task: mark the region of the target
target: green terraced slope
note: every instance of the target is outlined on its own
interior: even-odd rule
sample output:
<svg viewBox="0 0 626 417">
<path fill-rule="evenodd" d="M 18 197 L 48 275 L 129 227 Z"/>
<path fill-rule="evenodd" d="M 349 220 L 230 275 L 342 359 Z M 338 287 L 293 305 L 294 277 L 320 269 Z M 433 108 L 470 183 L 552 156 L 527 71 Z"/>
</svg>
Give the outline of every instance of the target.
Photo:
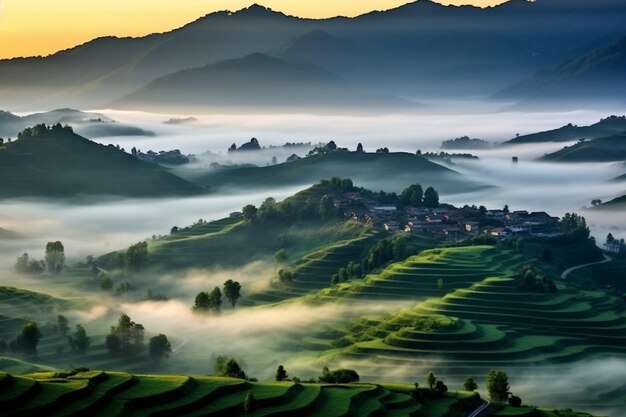
<svg viewBox="0 0 626 417">
<path fill-rule="evenodd" d="M 550 363 L 567 363 L 597 353 L 626 355 L 626 314 L 617 296 L 595 291 L 579 291 L 561 284 L 557 295 L 520 292 L 511 278 L 488 278 L 466 289 L 459 289 L 438 299 L 430 299 L 393 316 L 360 319 L 351 327 L 352 335 L 345 336 L 343 341 L 353 339 L 354 343 L 343 350 L 342 356 L 356 361 L 363 359 L 375 359 L 379 367 L 422 366 L 430 362 L 444 375 L 483 375 L 490 369 L 501 367 L 511 368 L 533 366 Z M 442 324 L 427 326 L 433 317 Z"/>
<path fill-rule="evenodd" d="M 453 410 L 468 412 L 476 408 L 482 401 L 476 393 L 450 393 L 442 398 L 427 399 L 422 395 L 418 402 L 411 394 L 414 389 L 413 385 L 393 384 L 384 385 L 368 384 L 326 385 L 285 382 L 260 383 L 228 378 L 201 376 L 149 375 L 131 375 L 126 373 L 90 371 L 64 374 L 48 372 L 17 376 L 0 373 L 0 416 L 13 417 L 34 415 L 60 417 L 86 416 L 97 417 L 135 416 L 140 417 L 191 416 L 234 416 L 253 415 L 257 417 L 283 416 L 356 417 L 379 416 L 408 416 L 437 417 L 445 415 Z M 250 392 L 255 396 L 257 407 L 253 414 L 246 413 L 243 407 L 246 397 Z"/>
<path fill-rule="evenodd" d="M 428 297 L 439 296 L 458 288 L 466 288 L 488 277 L 502 277 L 510 275 L 529 260 L 523 256 L 510 251 L 498 250 L 491 246 L 468 246 L 426 250 L 401 262 L 393 263 L 378 273 L 370 274 L 363 279 L 333 286 L 311 297 L 310 300 L 321 301 L 330 301 L 347 298 L 366 299 L 419 300 Z M 440 278 L 444 285 L 439 290 L 438 282 Z"/>
</svg>

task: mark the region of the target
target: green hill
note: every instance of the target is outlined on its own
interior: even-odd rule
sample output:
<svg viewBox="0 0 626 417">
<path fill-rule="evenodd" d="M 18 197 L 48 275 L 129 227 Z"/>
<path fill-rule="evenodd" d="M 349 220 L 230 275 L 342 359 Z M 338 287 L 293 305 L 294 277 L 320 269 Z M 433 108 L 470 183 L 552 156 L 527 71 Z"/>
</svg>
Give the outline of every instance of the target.
<svg viewBox="0 0 626 417">
<path fill-rule="evenodd" d="M 154 375 L 135 375 L 119 372 L 85 371 L 67 373 L 41 372 L 20 376 L 0 372 L 0 383 L 4 389 L 0 392 L 0 417 L 43 415 L 54 417 L 87 415 L 112 417 L 123 416 L 208 416 L 280 416 L 329 417 L 405 416 L 438 417 L 467 415 L 482 404 L 479 394 L 461 391 L 447 393 L 441 397 L 424 388 L 417 390 L 413 384 L 375 384 L 371 383 L 327 384 L 280 382 L 252 382 L 236 379 L 204 376 Z M 553 417 L 552 410 L 523 409 L 527 414 L 515 413 L 516 409 L 506 409 L 496 415 L 524 415 L 540 417 Z M 251 392 L 256 401 L 255 411 L 251 413 L 244 410 L 245 399 Z M 572 412 L 567 416 L 582 417 L 586 415 Z"/>
<path fill-rule="evenodd" d="M 561 142 L 574 141 L 582 139 L 588 140 L 593 139 L 612 136 L 626 132 L 626 117 L 622 116 L 611 116 L 589 126 L 578 126 L 570 124 L 557 129 L 519 136 L 503 143 L 503 145 L 510 145 L 532 143 L 555 142 Z"/>
<path fill-rule="evenodd" d="M 579 142 L 574 145 L 566 147 L 558 151 L 543 156 L 539 160 L 557 162 L 613 162 L 626 160 L 626 133 L 622 133 L 614 136 L 600 138 Z"/>
<path fill-rule="evenodd" d="M 316 183 L 325 178 L 335 177 L 351 178 L 354 182 L 371 190 L 385 190 L 398 192 L 407 186 L 418 182 L 424 185 L 431 185 L 441 192 L 448 193 L 465 192 L 485 186 L 464 178 L 461 174 L 414 154 L 404 153 L 366 153 L 337 151 L 304 158 L 299 160 L 266 167 L 220 167 L 199 173 L 190 174 L 181 171 L 180 175 L 202 186 L 215 190 L 232 188 L 260 188 L 276 186 L 308 185 Z"/>
<path fill-rule="evenodd" d="M 71 128 L 64 128 L 59 125 L 47 129 L 43 124 L 23 132 L 18 140 L 0 146 L 0 176 L 2 180 L 0 191 L 0 198 L 32 196 L 39 197 L 102 196 L 151 197 L 196 195 L 204 192 L 201 188 L 174 175 L 158 165 L 138 160 L 134 157 L 114 147 L 97 144 L 74 133 Z"/>
</svg>

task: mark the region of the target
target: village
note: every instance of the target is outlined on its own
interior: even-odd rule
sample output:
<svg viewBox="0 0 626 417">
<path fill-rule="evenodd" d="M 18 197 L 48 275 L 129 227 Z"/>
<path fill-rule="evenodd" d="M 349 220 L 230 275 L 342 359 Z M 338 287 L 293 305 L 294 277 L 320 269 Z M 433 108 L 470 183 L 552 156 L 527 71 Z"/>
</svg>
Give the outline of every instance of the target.
<svg viewBox="0 0 626 417">
<path fill-rule="evenodd" d="M 483 206 L 466 206 L 458 208 L 448 204 L 440 204 L 437 208 L 417 207 L 411 206 L 400 208 L 394 205 L 381 205 L 376 199 L 357 192 L 350 192 L 334 198 L 333 202 L 337 208 L 345 209 L 346 217 L 363 222 L 370 223 L 375 227 L 391 232 L 428 235 L 451 241 L 461 240 L 481 234 L 500 240 L 531 236 L 546 237 L 560 234 L 559 218 L 552 216 L 545 212 L 529 212 L 524 210 L 510 211 L 507 206 L 501 209 L 488 209 Z"/>
</svg>

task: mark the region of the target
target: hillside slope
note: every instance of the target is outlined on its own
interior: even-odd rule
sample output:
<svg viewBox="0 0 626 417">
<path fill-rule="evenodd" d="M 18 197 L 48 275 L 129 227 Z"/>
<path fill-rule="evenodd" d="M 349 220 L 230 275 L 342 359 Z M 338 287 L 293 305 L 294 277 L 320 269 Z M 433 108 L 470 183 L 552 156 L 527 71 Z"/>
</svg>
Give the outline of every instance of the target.
<svg viewBox="0 0 626 417">
<path fill-rule="evenodd" d="M 609 162 L 622 161 L 626 160 L 626 132 L 622 134 L 608 137 L 579 142 L 574 145 L 566 147 L 558 151 L 543 156 L 539 160 L 557 162 Z"/>
<path fill-rule="evenodd" d="M 253 188 L 275 186 L 301 185 L 314 184 L 323 179 L 336 176 L 349 178 L 360 185 L 373 190 L 386 190 L 399 192 L 407 186 L 418 182 L 426 186 L 431 185 L 441 192 L 459 192 L 472 190 L 484 186 L 464 178 L 461 174 L 416 155 L 407 153 L 363 153 L 339 151 L 305 158 L 292 162 L 263 167 L 221 167 L 198 173 L 186 173 L 182 170 L 179 174 L 200 185 L 216 189 L 231 187 Z"/>
<path fill-rule="evenodd" d="M 610 116 L 590 126 L 577 126 L 571 124 L 555 129 L 516 137 L 503 143 L 503 145 L 513 145 L 530 143 L 561 142 L 573 141 L 581 139 L 586 139 L 586 140 L 606 137 L 626 132 L 626 117 L 622 116 Z"/>
<path fill-rule="evenodd" d="M 65 197 L 85 195 L 109 195 L 133 197 L 158 197 L 172 195 L 194 195 L 202 193 L 202 189 L 172 174 L 162 167 L 138 160 L 134 157 L 112 146 L 99 145 L 74 133 L 70 128 L 64 128 L 58 125 L 50 129 L 40 125 L 24 132 L 19 140 L 4 144 L 0 149 L 0 176 L 2 180 L 0 191 L 0 198 L 32 196 L 37 197 Z"/>
<path fill-rule="evenodd" d="M 91 137 L 122 136 L 155 136 L 153 132 L 148 131 L 135 127 L 126 125 L 115 121 L 100 113 L 84 112 L 78 110 L 64 108 L 66 109 L 58 109 L 46 112 L 36 113 L 23 116 L 19 116 L 6 111 L 0 111 L 0 136 L 13 137 L 28 127 L 40 124 L 54 125 L 59 123 L 65 125 L 71 125 L 76 132 L 81 135 Z"/>
</svg>

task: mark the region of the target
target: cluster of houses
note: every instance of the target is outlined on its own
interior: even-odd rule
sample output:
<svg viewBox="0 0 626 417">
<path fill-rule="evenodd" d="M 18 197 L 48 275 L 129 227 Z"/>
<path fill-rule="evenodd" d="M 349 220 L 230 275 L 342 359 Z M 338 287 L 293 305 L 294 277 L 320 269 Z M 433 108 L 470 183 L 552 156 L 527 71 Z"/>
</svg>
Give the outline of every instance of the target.
<svg viewBox="0 0 626 417">
<path fill-rule="evenodd" d="M 359 221 L 367 222 L 391 232 L 396 232 L 418 234 L 426 234 L 450 240 L 460 240 L 480 234 L 485 234 L 494 238 L 502 240 L 515 237 L 532 236 L 553 236 L 560 234 L 559 218 L 551 216 L 546 212 L 509 211 L 505 209 L 488 210 L 483 207 L 467 206 L 459 208 L 449 205 L 442 205 L 438 208 L 410 207 L 399 209 L 395 206 L 378 204 L 373 198 L 369 198 L 358 193 L 348 193 L 334 200 L 334 204 L 338 207 L 346 208 L 346 216 Z"/>
</svg>

